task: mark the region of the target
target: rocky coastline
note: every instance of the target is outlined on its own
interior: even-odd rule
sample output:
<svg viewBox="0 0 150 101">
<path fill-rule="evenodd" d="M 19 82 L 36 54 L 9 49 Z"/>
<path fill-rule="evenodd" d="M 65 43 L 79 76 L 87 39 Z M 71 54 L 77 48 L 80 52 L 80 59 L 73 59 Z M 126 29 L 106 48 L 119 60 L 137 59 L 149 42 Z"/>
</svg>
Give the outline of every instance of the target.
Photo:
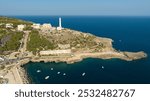
<svg viewBox="0 0 150 101">
<path fill-rule="evenodd" d="M 110 59 L 115 58 L 128 61 L 132 61 L 144 58 L 148 57 L 147 56 L 147 54 L 142 51 L 140 52 L 119 52 L 112 51 L 108 52 L 94 53 L 76 53 L 72 56 L 61 57 L 57 56 L 56 57 L 50 56 L 43 56 L 39 57 L 35 56 L 35 57 L 29 59 L 25 59 L 21 61 L 21 65 L 27 64 L 27 63 L 31 61 L 32 62 L 42 62 L 42 61 L 46 63 L 47 62 L 57 62 L 55 63 L 61 62 L 65 62 L 69 64 L 76 63 L 74 62 L 79 62 L 86 58 L 95 58 L 106 59 Z"/>
</svg>

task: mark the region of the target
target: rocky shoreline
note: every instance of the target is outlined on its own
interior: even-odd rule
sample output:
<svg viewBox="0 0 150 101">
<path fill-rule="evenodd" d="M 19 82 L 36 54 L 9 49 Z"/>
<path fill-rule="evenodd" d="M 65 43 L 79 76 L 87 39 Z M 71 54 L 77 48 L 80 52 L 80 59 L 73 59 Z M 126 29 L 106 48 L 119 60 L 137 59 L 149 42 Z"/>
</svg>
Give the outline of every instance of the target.
<svg viewBox="0 0 150 101">
<path fill-rule="evenodd" d="M 53 57 L 49 56 L 48 58 L 48 56 L 44 57 L 45 56 L 41 57 L 35 57 L 22 60 L 21 60 L 19 65 L 20 65 L 18 69 L 20 76 L 23 82 L 23 84 L 29 84 L 29 80 L 27 76 L 27 74 L 25 70 L 22 66 L 25 64 L 29 63 L 30 61 L 33 62 L 57 62 L 55 63 L 62 62 L 66 62 L 68 64 L 72 64 L 76 62 L 79 62 L 86 58 L 93 58 L 108 59 L 116 58 L 128 61 L 131 61 L 143 58 L 146 58 L 147 56 L 147 54 L 141 51 L 141 52 L 134 53 L 132 52 L 120 52 L 110 51 L 110 52 L 94 53 L 77 53 L 73 55 L 75 56 L 65 57 Z"/>
<path fill-rule="evenodd" d="M 23 67 L 19 67 L 18 69 L 20 77 L 21 77 L 23 85 L 24 84 L 29 84 L 29 80 L 27 76 L 27 73 Z"/>
<path fill-rule="evenodd" d="M 140 52 L 135 52 L 137 53 L 133 52 L 115 52 L 111 51 L 109 52 L 93 53 L 79 53 L 72 55 L 74 56 L 66 57 L 54 57 L 56 58 L 49 56 L 45 56 L 33 58 L 29 61 L 34 62 L 42 62 L 40 61 L 49 62 L 65 62 L 69 64 L 82 61 L 83 59 L 88 58 L 94 58 L 109 59 L 116 58 L 128 61 L 138 60 L 139 59 L 146 58 L 147 56 L 147 54 L 142 51 Z"/>
<path fill-rule="evenodd" d="M 115 52 L 111 51 L 109 52 L 93 53 L 79 53 L 75 54 L 72 56 L 61 57 L 57 56 L 57 57 L 48 56 L 44 56 L 38 57 L 36 56 L 32 58 L 25 59 L 20 61 L 20 65 L 22 65 L 26 64 L 31 61 L 32 62 L 42 62 L 40 61 L 47 62 L 65 62 L 69 64 L 82 61 L 83 59 L 88 58 L 96 58 L 105 59 L 109 59 L 116 58 L 128 61 L 138 60 L 139 59 L 146 58 L 147 56 L 147 54 L 142 51 L 140 52 Z"/>
</svg>

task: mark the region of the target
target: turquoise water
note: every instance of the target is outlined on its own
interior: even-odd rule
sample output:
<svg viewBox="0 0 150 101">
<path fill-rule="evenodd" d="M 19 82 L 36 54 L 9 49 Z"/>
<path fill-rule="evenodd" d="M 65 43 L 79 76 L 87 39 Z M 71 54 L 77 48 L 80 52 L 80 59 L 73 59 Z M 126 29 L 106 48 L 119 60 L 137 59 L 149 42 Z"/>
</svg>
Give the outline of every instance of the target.
<svg viewBox="0 0 150 101">
<path fill-rule="evenodd" d="M 28 73 L 28 77 L 31 79 L 31 83 L 50 84 L 55 84 L 53 83 L 60 84 L 74 84 L 72 83 L 79 84 L 83 84 L 87 83 L 94 84 L 105 84 L 103 83 L 112 84 L 136 84 L 140 83 L 141 84 L 145 84 L 150 83 L 150 58 L 148 57 L 149 58 L 134 61 L 130 62 L 124 61 L 117 59 L 104 60 L 100 59 L 86 59 L 80 62 L 73 64 L 69 65 L 65 63 L 42 63 L 44 62 L 37 63 L 33 63 L 31 62 L 25 65 L 24 66 L 24 67 Z M 97 16 L 93 17 L 87 16 L 89 17 L 83 16 L 63 16 L 62 19 L 63 27 L 69 28 L 85 32 L 89 32 L 93 34 L 98 36 L 111 38 L 114 40 L 113 45 L 116 49 L 136 52 L 137 51 L 145 51 L 149 56 L 150 52 L 150 43 L 149 45 L 150 37 L 150 17 L 99 17 Z M 57 26 L 58 24 L 58 17 L 56 16 L 14 16 L 17 18 L 34 22 L 39 23 L 46 23 L 51 22 L 52 26 Z M 49 78 L 45 79 L 46 76 L 49 76 Z M 38 73 L 37 70 L 38 70 L 42 71 Z M 65 73 L 67 75 L 62 75 Z M 85 73 L 83 77 L 82 74 Z M 104 68 L 101 67 L 104 66 Z M 50 69 L 53 68 L 53 70 Z M 60 72 L 60 74 L 57 73 Z"/>
</svg>

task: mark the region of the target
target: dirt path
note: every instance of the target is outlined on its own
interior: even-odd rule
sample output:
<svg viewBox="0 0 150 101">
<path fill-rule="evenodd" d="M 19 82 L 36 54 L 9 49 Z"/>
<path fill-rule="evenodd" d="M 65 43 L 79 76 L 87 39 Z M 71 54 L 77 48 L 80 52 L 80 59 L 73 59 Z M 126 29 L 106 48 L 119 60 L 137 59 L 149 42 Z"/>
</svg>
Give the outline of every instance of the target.
<svg viewBox="0 0 150 101">
<path fill-rule="evenodd" d="M 23 33 L 25 33 L 23 43 L 22 49 L 22 53 L 26 51 L 27 49 L 27 44 L 29 33 L 27 30 L 26 32 Z"/>
</svg>

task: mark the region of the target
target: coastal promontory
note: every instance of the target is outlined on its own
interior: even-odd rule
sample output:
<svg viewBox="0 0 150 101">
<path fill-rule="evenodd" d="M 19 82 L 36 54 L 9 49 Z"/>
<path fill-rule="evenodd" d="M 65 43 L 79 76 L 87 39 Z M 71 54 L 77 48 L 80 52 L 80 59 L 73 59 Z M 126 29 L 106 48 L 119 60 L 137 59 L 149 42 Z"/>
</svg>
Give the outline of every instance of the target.
<svg viewBox="0 0 150 101">
<path fill-rule="evenodd" d="M 20 78 L 25 78 L 25 74 L 23 76 L 21 72 L 18 72 L 18 67 L 20 71 L 20 66 L 30 61 L 34 62 L 38 62 L 42 61 L 47 62 L 63 62 L 72 63 L 80 61 L 85 58 L 93 58 L 108 59 L 115 58 L 124 60 L 129 61 L 145 58 L 148 56 L 144 51 L 137 52 L 119 51 L 112 46 L 113 40 L 109 38 L 105 38 L 96 36 L 91 33 L 86 33 L 66 28 L 61 27 L 61 18 L 59 18 L 59 26 L 57 27 L 52 26 L 50 23 L 40 24 L 39 24 L 32 22 L 25 21 L 13 18 L 4 17 L 0 17 L 0 77 L 0 82 L 5 83 L 5 82 L 24 83 L 27 81 Z M 14 79 L 9 76 L 12 75 L 17 78 L 17 81 L 9 80 L 8 80 L 4 78 Z M 21 73 L 21 77 L 19 76 Z"/>
</svg>

